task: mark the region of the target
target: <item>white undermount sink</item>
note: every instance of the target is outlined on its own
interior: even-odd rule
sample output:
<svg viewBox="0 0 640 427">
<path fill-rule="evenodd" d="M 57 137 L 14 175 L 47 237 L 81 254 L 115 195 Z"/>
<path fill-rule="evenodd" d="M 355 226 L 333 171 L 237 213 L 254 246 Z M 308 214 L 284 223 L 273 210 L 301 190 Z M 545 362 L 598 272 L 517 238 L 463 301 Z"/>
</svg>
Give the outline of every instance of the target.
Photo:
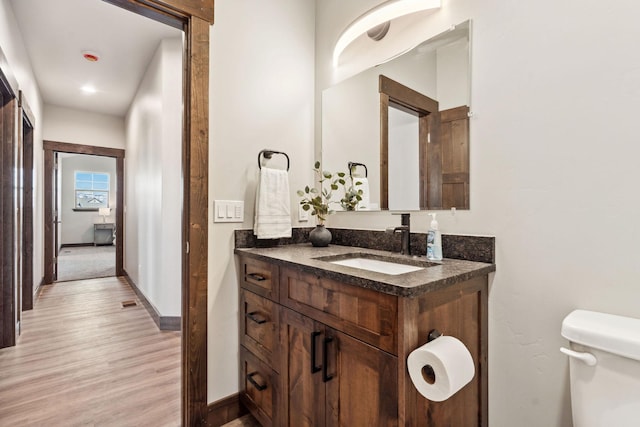
<svg viewBox="0 0 640 427">
<path fill-rule="evenodd" d="M 379 260 L 361 257 L 352 258 L 329 261 L 330 263 L 340 265 L 376 272 L 392 275 L 397 275 L 422 270 L 423 267 Z"/>
</svg>

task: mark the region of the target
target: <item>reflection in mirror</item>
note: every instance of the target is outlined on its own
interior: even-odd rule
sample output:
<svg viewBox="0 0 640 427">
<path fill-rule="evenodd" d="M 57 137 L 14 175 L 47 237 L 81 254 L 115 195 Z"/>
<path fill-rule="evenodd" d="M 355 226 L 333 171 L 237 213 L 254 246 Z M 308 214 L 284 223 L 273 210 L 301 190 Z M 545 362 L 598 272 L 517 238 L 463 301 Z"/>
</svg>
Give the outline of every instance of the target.
<svg viewBox="0 0 640 427">
<path fill-rule="evenodd" d="M 388 172 L 388 209 L 393 210 L 420 210 L 420 175 L 419 166 L 415 159 L 419 159 L 419 117 L 390 105 L 388 112 L 389 129 Z"/>
<path fill-rule="evenodd" d="M 390 61 L 367 70 L 324 91 L 322 111 L 322 146 L 323 168 L 330 171 L 348 171 L 348 161 L 366 164 L 369 172 L 366 181 L 369 192 L 367 205 L 360 204 L 356 210 L 375 210 L 382 209 L 401 210 L 469 208 L 469 135 L 468 115 L 470 100 L 470 51 L 469 34 L 470 22 L 466 21 Z M 384 90 L 384 78 L 391 82 L 391 87 L 404 87 L 410 95 L 416 94 L 432 101 L 438 107 L 413 105 L 413 97 L 408 101 L 396 99 Z"/>
</svg>

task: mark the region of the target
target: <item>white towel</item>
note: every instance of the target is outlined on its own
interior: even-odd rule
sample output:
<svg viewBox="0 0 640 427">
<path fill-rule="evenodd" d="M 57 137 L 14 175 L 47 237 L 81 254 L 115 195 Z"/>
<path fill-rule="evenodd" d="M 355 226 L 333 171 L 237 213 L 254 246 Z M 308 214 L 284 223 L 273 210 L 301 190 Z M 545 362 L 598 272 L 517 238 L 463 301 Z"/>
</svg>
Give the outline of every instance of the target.
<svg viewBox="0 0 640 427">
<path fill-rule="evenodd" d="M 371 206 L 370 205 L 370 191 L 369 187 L 368 178 L 364 177 L 353 177 L 354 187 L 356 191 L 363 190 L 361 195 L 362 199 L 358 204 L 357 210 L 370 210 Z M 356 185 L 359 181 L 361 185 Z"/>
<path fill-rule="evenodd" d="M 263 166 L 260 170 L 260 174 L 256 194 L 256 205 L 255 210 L 254 233 L 258 239 L 272 239 L 286 237 L 291 237 L 290 195 L 289 190 L 288 172 L 284 170 L 272 169 Z"/>
</svg>

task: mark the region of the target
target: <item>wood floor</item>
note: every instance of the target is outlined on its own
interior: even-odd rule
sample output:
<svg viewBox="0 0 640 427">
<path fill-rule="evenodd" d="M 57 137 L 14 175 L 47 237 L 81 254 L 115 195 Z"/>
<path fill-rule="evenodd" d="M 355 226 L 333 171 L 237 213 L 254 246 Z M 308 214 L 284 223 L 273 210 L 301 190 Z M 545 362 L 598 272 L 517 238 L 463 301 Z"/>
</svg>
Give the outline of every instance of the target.
<svg viewBox="0 0 640 427">
<path fill-rule="evenodd" d="M 123 308 L 121 302 L 136 299 L 135 294 L 124 281 L 116 278 L 98 279 L 56 283 L 45 287 L 36 301 L 34 309 L 23 313 L 22 330 L 17 346 L 0 350 L 0 426 L 180 426 L 180 390 L 181 352 L 179 332 L 159 331 L 142 305 Z"/>
</svg>

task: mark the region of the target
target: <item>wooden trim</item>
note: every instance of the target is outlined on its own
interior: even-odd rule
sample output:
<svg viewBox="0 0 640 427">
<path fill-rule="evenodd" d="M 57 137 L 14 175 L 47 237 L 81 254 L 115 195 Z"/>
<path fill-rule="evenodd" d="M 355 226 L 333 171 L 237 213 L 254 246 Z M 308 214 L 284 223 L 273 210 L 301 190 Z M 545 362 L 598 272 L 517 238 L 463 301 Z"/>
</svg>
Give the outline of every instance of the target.
<svg viewBox="0 0 640 427">
<path fill-rule="evenodd" d="M 208 416 L 207 420 L 209 426 L 218 427 L 247 414 L 248 412 L 247 408 L 243 405 L 238 392 L 225 398 L 219 400 L 208 405 Z"/>
<path fill-rule="evenodd" d="M 16 94 L 11 92 L 11 82 L 7 80 L 8 69 L 0 69 L 0 348 L 14 346 L 16 341 L 16 320 L 19 316 L 19 310 L 16 314 L 16 285 L 14 276 L 15 270 L 16 254 L 14 250 L 14 241 L 17 224 L 15 220 L 14 185 L 14 174 L 16 166 L 16 150 L 18 146 L 16 131 L 16 122 L 18 114 L 18 105 Z M 4 63 L 0 61 L 0 66 L 7 67 Z"/>
<path fill-rule="evenodd" d="M 207 279 L 208 257 L 208 209 L 209 73 L 210 25 L 213 21 L 214 0 L 104 0 L 111 3 L 161 22 L 173 21 L 174 26 L 180 23 L 185 34 L 183 94 L 184 115 L 183 128 L 183 166 L 184 188 L 183 200 L 182 317 L 182 422 L 184 426 L 198 426 L 207 424 Z"/>
<path fill-rule="evenodd" d="M 187 284 L 183 289 L 182 299 L 183 307 L 182 351 L 183 369 L 182 373 L 184 425 L 206 425 L 207 415 L 207 343 L 208 301 L 207 297 L 208 253 L 208 192 L 209 98 L 209 44 L 210 28 L 209 23 L 196 17 L 191 17 L 186 36 L 188 61 L 184 80 L 185 88 L 185 142 L 183 149 L 184 200 L 183 219 L 183 248 L 189 247 L 189 251 L 183 251 L 183 283 Z"/>
<path fill-rule="evenodd" d="M 102 0 L 133 12 L 182 30 L 182 24 L 191 17 L 199 18 L 206 21 L 210 24 L 214 24 L 214 0 Z"/>
<path fill-rule="evenodd" d="M 43 140 L 44 158 L 44 220 L 45 224 L 44 233 L 44 254 L 45 276 L 47 283 L 52 283 L 54 279 L 54 233 L 53 194 L 54 152 L 60 152 L 111 157 L 116 159 L 116 183 L 117 187 L 116 194 L 116 251 L 115 264 L 116 276 L 123 276 L 124 236 L 124 164 L 125 150 L 112 148 L 60 142 Z"/>
<path fill-rule="evenodd" d="M 383 75 L 379 75 L 379 92 L 387 94 L 392 101 L 397 104 L 397 108 L 415 115 L 420 115 L 427 114 L 439 111 L 439 102 L 412 89 Z"/>
<path fill-rule="evenodd" d="M 23 118 L 27 120 L 29 124 L 32 128 L 35 128 L 35 116 L 26 99 L 22 90 L 19 90 L 19 108 L 21 109 Z"/>
<path fill-rule="evenodd" d="M 426 147 L 426 178 L 426 190 L 427 204 L 420 209 L 436 209 L 442 207 L 442 149 L 440 119 L 440 112 L 435 112 L 428 116 L 427 124 L 431 137 L 431 143 L 419 142 Z"/>
<path fill-rule="evenodd" d="M 54 152 L 51 150 L 45 150 L 44 155 L 43 187 L 44 189 L 44 242 L 44 280 L 45 284 L 53 284 L 54 276 L 53 260 L 55 247 L 54 237 L 53 199 L 53 194 L 51 190 L 54 184 L 53 176 L 54 166 Z"/>
<path fill-rule="evenodd" d="M 125 279 L 142 303 L 149 314 L 156 324 L 159 330 L 180 331 L 181 329 L 181 318 L 178 316 L 162 316 L 137 286 L 133 280 L 124 269 L 121 276 Z"/>
<path fill-rule="evenodd" d="M 439 140 L 437 136 L 439 131 L 438 120 L 439 102 L 383 75 L 379 75 L 380 109 L 380 206 L 382 210 L 389 209 L 388 167 L 389 145 L 389 107 L 393 107 L 410 114 L 417 116 L 419 121 L 419 134 L 418 138 L 419 154 L 419 201 L 421 209 L 434 208 L 432 202 L 437 200 L 441 191 L 441 185 L 437 187 L 438 178 L 437 170 L 432 167 L 434 163 L 431 153 L 435 148 L 439 148 Z M 431 143 L 429 143 L 429 135 L 431 135 Z M 437 193 L 432 190 L 438 188 Z M 436 160 L 440 161 L 439 154 Z"/>
<path fill-rule="evenodd" d="M 389 198 L 388 177 L 389 125 L 388 113 L 389 109 L 389 96 L 384 93 L 380 93 L 380 208 L 385 211 L 389 208 L 388 204 Z"/>
<path fill-rule="evenodd" d="M 123 149 L 86 145 L 45 140 L 43 143 L 44 150 L 48 150 L 60 152 L 80 154 L 101 156 L 118 158 L 120 157 L 125 158 L 125 150 Z"/>
<path fill-rule="evenodd" d="M 23 163 L 23 208 L 22 217 L 23 225 L 22 248 L 22 305 L 21 309 L 25 311 L 33 308 L 34 293 L 33 278 L 33 252 L 34 230 L 33 218 L 34 202 L 34 185 L 33 180 L 34 162 L 33 158 L 34 150 L 34 136 L 35 118 L 26 100 L 22 91 L 19 91 L 19 106 L 20 110 L 19 129 L 19 137 L 21 140 Z"/>
<path fill-rule="evenodd" d="M 124 172 L 124 151 L 122 156 L 116 158 L 116 210 L 115 214 L 116 218 L 116 227 L 115 231 L 116 245 L 116 249 L 115 266 L 116 276 L 122 276 L 124 273 L 124 231 L 125 227 L 124 218 L 124 183 L 125 179 Z"/>
</svg>

